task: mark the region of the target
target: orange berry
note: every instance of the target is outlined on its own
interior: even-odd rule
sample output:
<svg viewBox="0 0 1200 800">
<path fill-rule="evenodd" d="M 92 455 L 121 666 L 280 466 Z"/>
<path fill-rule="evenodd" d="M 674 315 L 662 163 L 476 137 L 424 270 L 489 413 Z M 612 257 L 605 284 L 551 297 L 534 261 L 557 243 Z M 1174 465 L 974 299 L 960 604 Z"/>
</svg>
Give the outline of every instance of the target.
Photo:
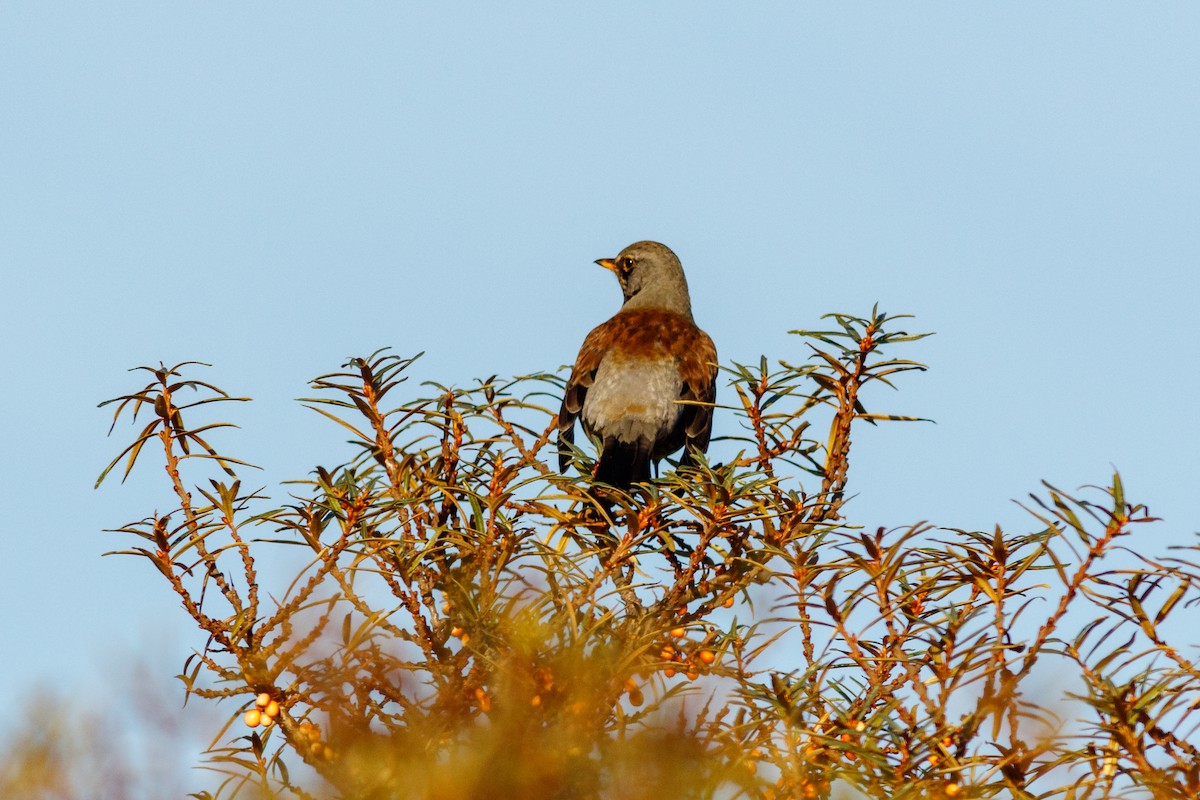
<svg viewBox="0 0 1200 800">
<path fill-rule="evenodd" d="M 261 717 L 261 724 L 264 728 L 269 727 L 273 724 L 274 720 L 270 717 L 263 714 Z"/>
<path fill-rule="evenodd" d="M 453 637 L 458 638 L 463 636 L 464 632 L 461 627 L 456 626 L 451 629 L 450 634 Z"/>
<path fill-rule="evenodd" d="M 722 603 L 723 607 L 727 608 L 731 608 L 734 604 L 734 597 L 730 596 Z"/>
<path fill-rule="evenodd" d="M 542 700 L 540 695 L 534 695 L 531 699 L 531 706 L 536 708 L 541 706 Z"/>
<path fill-rule="evenodd" d="M 714 663 L 716 659 L 716 655 L 710 650 L 705 650 L 700 651 L 699 656 L 700 661 L 707 665 L 710 665 Z"/>
<path fill-rule="evenodd" d="M 269 718 L 273 719 L 279 714 L 280 708 L 277 702 L 272 699 L 263 710 L 263 713 Z"/>
<path fill-rule="evenodd" d="M 257 708 L 246 711 L 243 717 L 244 724 L 251 728 L 257 727 L 260 724 L 262 715 L 260 711 Z"/>
<path fill-rule="evenodd" d="M 271 698 L 270 694 L 264 692 L 257 695 L 256 700 L 256 704 L 260 709 L 266 707 L 271 702 Z"/>
<path fill-rule="evenodd" d="M 628 693 L 630 704 L 636 707 L 640 707 L 644 701 L 644 696 L 640 689 L 635 688 Z"/>
<path fill-rule="evenodd" d="M 686 634 L 686 629 L 683 627 L 676 627 L 670 631 L 671 637 L 677 639 L 683 638 Z"/>
<path fill-rule="evenodd" d="M 949 797 L 956 797 L 961 791 L 961 786 L 956 783 L 949 783 L 944 788 L 945 794 Z"/>
<path fill-rule="evenodd" d="M 689 671 L 685 673 L 688 680 L 696 680 L 698 677 L 698 673 L 694 671 Z"/>
<path fill-rule="evenodd" d="M 311 752 L 314 757 L 320 758 L 324 749 L 320 742 L 314 742 L 311 746 Z"/>
<path fill-rule="evenodd" d="M 672 668 L 667 668 L 663 670 L 664 676 L 669 678 L 672 677 L 676 674 L 676 670 Z"/>
</svg>

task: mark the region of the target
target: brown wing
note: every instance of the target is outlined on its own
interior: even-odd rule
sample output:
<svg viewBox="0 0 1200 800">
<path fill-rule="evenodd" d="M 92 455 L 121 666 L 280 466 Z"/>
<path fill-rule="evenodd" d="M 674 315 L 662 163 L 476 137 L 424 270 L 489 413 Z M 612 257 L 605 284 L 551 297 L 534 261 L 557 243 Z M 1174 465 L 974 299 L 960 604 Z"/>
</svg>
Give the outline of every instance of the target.
<svg viewBox="0 0 1200 800">
<path fill-rule="evenodd" d="M 565 472 L 571 460 L 575 423 L 583 407 L 587 392 L 591 386 L 604 355 L 610 348 L 615 318 L 592 330 L 584 340 L 564 390 L 563 402 L 558 415 L 559 472 Z"/>
<path fill-rule="evenodd" d="M 681 355 L 680 368 L 683 385 L 680 396 L 681 400 L 712 404 L 716 398 L 716 381 L 718 373 L 716 348 L 710 337 L 701 330 L 694 346 Z M 689 405 L 685 406 L 681 422 L 686 439 L 684 454 L 680 464 L 684 466 L 693 464 L 692 448 L 706 453 L 711 437 L 713 410 L 711 405 Z"/>
</svg>

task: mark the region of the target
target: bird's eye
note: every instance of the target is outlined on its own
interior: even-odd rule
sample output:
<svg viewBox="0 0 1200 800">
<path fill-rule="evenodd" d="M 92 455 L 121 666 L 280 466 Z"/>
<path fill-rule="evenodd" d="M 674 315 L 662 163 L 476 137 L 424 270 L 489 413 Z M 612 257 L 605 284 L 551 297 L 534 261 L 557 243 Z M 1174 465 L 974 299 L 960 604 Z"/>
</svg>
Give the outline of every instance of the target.
<svg viewBox="0 0 1200 800">
<path fill-rule="evenodd" d="M 617 265 L 621 272 L 627 274 L 632 271 L 634 264 L 634 259 L 628 255 L 618 260 Z"/>
</svg>

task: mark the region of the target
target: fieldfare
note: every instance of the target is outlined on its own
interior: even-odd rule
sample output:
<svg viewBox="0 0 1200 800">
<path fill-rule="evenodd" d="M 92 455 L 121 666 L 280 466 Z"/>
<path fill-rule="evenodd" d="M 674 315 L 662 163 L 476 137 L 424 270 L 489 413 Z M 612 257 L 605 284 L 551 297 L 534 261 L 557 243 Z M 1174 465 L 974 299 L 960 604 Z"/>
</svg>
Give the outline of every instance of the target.
<svg viewBox="0 0 1200 800">
<path fill-rule="evenodd" d="M 619 313 L 591 331 L 585 339 L 568 380 L 558 418 L 560 471 L 565 472 L 570 459 L 576 419 L 580 417 L 584 430 L 599 442 L 600 452 L 594 478 L 598 482 L 627 490 L 633 482 L 650 481 L 652 463 L 685 446 L 680 466 L 693 465 L 694 451 L 706 452 L 711 436 L 712 406 L 677 402 L 687 400 L 709 405 L 716 400 L 717 353 L 711 338 L 694 323 L 686 280 L 679 259 L 669 248 L 654 241 L 641 241 L 627 247 L 614 259 L 600 259 L 596 263 L 616 273 L 625 298 Z"/>
</svg>

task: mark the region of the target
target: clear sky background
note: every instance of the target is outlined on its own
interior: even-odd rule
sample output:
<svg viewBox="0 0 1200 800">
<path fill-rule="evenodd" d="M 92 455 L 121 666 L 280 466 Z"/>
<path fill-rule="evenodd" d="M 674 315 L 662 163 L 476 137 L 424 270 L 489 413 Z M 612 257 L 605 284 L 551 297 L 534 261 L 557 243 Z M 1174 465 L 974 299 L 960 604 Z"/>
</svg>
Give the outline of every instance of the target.
<svg viewBox="0 0 1200 800">
<path fill-rule="evenodd" d="M 152 665 L 148 680 L 168 687 L 198 637 L 148 562 L 98 556 L 127 542 L 100 531 L 172 506 L 155 461 L 127 483 L 92 490 L 98 472 L 134 431 L 105 438 L 110 413 L 95 404 L 137 386 L 130 366 L 194 359 L 215 364 L 201 376 L 256 401 L 226 415 L 244 428 L 216 438 L 225 450 L 262 466 L 265 487 L 339 460 L 343 435 L 297 403 L 311 378 L 382 346 L 427 354 L 418 373 L 447 383 L 553 369 L 572 360 L 584 335 L 620 305 L 613 277 L 591 263 L 642 237 L 661 240 L 680 254 L 692 287 L 694 311 L 726 361 L 805 357 L 790 329 L 819 326 L 823 312 L 913 312 L 909 329 L 938 332 L 906 351 L 932 368 L 864 398 L 869 410 L 932 417 L 938 424 L 888 425 L 862 431 L 851 455 L 854 522 L 1034 530 L 1013 500 L 1038 489 L 1041 478 L 1071 490 L 1121 471 L 1131 495 L 1165 518 L 1134 545 L 1147 553 L 1190 542 L 1200 527 L 1196 331 L 1200 242 L 1200 3 L 756 4 L 721 10 L 714 4 L 48 3 L 7 0 L 0 8 L 0 493 L 0 722 L 36 684 L 92 695 L 129 659 Z"/>
</svg>

